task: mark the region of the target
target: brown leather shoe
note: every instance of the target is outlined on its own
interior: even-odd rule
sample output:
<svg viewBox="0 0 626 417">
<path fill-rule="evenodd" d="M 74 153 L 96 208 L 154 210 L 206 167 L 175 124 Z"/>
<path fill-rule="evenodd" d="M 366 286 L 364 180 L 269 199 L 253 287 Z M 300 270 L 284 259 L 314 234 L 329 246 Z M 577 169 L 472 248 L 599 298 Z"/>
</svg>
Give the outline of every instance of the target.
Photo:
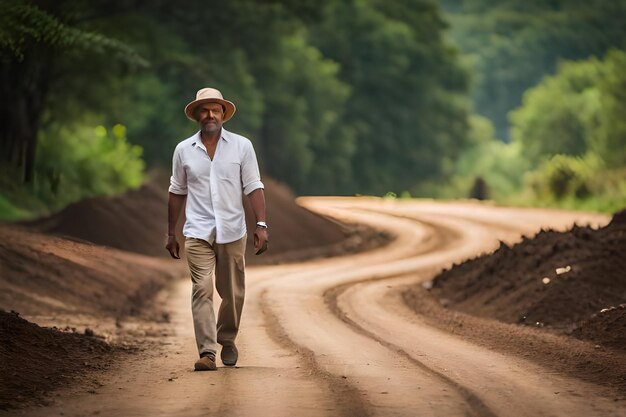
<svg viewBox="0 0 626 417">
<path fill-rule="evenodd" d="M 195 362 L 195 366 L 194 367 L 195 371 L 213 371 L 217 370 L 216 362 L 215 361 L 214 357 L 210 356 L 204 356 Z"/>
<path fill-rule="evenodd" d="M 221 359 L 224 365 L 229 366 L 235 366 L 237 362 L 238 358 L 238 350 L 234 344 L 230 345 L 226 345 L 222 347 L 221 354 Z"/>
</svg>

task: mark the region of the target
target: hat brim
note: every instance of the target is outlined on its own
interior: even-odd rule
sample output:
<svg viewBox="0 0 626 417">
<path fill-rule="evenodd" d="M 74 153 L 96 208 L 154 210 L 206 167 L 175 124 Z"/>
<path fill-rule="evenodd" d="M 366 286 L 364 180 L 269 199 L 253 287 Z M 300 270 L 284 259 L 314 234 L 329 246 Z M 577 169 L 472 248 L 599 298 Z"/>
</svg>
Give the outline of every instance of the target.
<svg viewBox="0 0 626 417">
<path fill-rule="evenodd" d="M 222 122 L 226 122 L 231 119 L 236 111 L 236 106 L 231 101 L 215 98 L 209 98 L 203 99 L 195 100 L 191 102 L 185 107 L 184 111 L 187 117 L 192 121 L 197 122 L 197 119 L 193 115 L 194 109 L 199 105 L 206 103 L 218 103 L 225 107 L 224 116 Z"/>
</svg>

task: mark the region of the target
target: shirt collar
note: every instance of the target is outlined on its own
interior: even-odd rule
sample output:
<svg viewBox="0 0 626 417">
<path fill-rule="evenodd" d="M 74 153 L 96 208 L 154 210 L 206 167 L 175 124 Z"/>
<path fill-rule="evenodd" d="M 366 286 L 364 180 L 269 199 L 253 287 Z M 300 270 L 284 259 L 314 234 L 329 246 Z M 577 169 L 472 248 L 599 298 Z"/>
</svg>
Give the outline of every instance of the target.
<svg viewBox="0 0 626 417">
<path fill-rule="evenodd" d="M 230 140 L 230 135 L 231 133 L 226 130 L 222 127 L 221 133 L 221 137 L 219 137 L 227 142 L 231 141 Z M 200 131 L 198 131 L 193 137 L 194 139 L 191 144 L 191 146 L 196 146 L 199 142 L 201 145 Z"/>
</svg>

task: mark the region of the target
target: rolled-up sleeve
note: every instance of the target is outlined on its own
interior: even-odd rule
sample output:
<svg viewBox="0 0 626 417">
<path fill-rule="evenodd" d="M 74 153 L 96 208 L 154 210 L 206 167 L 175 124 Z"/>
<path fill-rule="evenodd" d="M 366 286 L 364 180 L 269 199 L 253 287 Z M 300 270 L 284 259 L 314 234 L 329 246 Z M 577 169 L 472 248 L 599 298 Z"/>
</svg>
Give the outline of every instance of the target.
<svg viewBox="0 0 626 417">
<path fill-rule="evenodd" d="M 185 195 L 188 193 L 187 186 L 187 180 L 185 171 L 183 163 L 182 163 L 180 147 L 177 147 L 174 152 L 173 160 L 172 165 L 172 175 L 170 181 L 169 192 L 175 194 L 181 195 Z"/>
<path fill-rule="evenodd" d="M 241 164 L 241 176 L 244 194 L 248 195 L 253 191 L 260 188 L 264 188 L 264 184 L 261 182 L 258 164 L 255 152 L 252 144 L 250 141 L 246 141 L 244 146 Z"/>
</svg>

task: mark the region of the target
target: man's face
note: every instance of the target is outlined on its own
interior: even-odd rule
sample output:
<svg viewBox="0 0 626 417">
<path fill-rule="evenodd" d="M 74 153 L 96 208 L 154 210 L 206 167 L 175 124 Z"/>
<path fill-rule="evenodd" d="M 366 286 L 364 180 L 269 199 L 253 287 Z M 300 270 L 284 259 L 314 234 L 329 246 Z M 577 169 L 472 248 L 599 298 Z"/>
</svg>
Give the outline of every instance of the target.
<svg viewBox="0 0 626 417">
<path fill-rule="evenodd" d="M 197 108 L 195 113 L 201 129 L 204 133 L 213 134 L 217 132 L 221 129 L 223 120 L 224 112 L 222 105 L 218 103 L 206 103 L 201 105 Z"/>
</svg>

